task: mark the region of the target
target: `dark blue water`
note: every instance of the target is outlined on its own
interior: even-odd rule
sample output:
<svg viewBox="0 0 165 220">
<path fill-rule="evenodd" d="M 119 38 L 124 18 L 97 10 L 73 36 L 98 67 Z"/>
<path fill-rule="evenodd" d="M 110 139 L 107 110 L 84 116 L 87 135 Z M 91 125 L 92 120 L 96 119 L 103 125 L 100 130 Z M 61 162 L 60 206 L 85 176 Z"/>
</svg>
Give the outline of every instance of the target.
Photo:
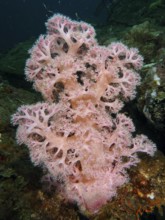
<svg viewBox="0 0 165 220">
<path fill-rule="evenodd" d="M 106 9 L 102 7 L 101 12 L 98 17 L 95 15 L 95 11 L 98 5 L 102 0 L 0 0 L 0 52 L 4 50 L 8 49 L 12 47 L 19 42 L 24 41 L 34 36 L 36 38 L 40 34 L 45 32 L 45 27 L 44 23 L 45 23 L 47 19 L 55 13 L 61 13 L 72 18 L 73 19 L 86 21 L 94 23 L 104 23 L 106 16 Z M 111 0 L 105 0 L 103 2 L 111 2 Z"/>
</svg>

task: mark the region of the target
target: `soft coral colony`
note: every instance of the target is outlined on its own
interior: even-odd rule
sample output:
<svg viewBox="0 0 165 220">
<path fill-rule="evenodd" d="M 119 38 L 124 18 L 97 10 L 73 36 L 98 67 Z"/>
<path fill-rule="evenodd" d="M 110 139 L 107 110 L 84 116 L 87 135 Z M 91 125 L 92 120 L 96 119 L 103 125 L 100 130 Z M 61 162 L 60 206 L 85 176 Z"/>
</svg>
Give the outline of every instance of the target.
<svg viewBox="0 0 165 220">
<path fill-rule="evenodd" d="M 47 170 L 53 182 L 62 182 L 59 187 L 63 196 L 69 201 L 77 203 L 81 210 L 87 210 L 92 213 L 97 212 L 102 205 L 116 195 L 118 188 L 128 181 L 127 169 L 137 164 L 139 160 L 137 153 L 144 152 L 152 156 L 156 150 L 156 146 L 144 135 L 138 135 L 134 138 L 132 134 L 135 130 L 132 120 L 125 115 L 119 112 L 123 106 L 123 102 L 134 98 L 136 86 L 139 84 L 140 78 L 136 71 L 142 67 L 143 60 L 136 48 L 128 48 L 120 42 L 110 44 L 109 47 L 99 46 L 95 38 L 95 32 L 93 27 L 86 23 L 73 21 L 62 15 L 56 14 L 46 22 L 47 30 L 47 34 L 40 36 L 36 43 L 30 51 L 31 57 L 27 60 L 26 67 L 26 78 L 34 83 L 34 88 L 43 94 L 45 102 L 32 105 L 21 106 L 12 118 L 13 124 L 18 124 L 17 139 L 19 144 L 23 143 L 27 145 L 30 151 L 30 156 L 33 163 L 42 167 Z"/>
</svg>

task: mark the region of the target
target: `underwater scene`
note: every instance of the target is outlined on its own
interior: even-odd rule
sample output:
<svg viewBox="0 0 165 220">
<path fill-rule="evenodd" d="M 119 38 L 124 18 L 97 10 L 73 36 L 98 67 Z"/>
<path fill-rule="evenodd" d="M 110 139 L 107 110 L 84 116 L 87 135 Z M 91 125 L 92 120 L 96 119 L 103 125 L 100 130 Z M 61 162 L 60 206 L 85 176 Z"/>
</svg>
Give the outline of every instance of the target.
<svg viewBox="0 0 165 220">
<path fill-rule="evenodd" d="M 35 0 L 0 0 L 0 22 L 1 26 L 0 37 L 0 220 L 165 220 L 165 0 Z"/>
</svg>

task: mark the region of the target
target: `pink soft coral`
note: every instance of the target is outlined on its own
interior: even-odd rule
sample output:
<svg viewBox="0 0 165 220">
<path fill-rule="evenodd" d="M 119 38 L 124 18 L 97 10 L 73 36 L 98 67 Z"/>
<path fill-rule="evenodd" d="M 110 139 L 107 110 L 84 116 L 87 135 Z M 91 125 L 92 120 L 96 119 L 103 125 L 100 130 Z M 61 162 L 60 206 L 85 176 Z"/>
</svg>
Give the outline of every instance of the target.
<svg viewBox="0 0 165 220">
<path fill-rule="evenodd" d="M 131 119 L 118 112 L 123 107 L 123 102 L 135 97 L 135 88 L 139 84 L 140 78 L 136 71 L 142 67 L 142 57 L 138 54 L 138 50 L 133 48 L 129 49 L 121 43 L 113 43 L 107 47 L 99 46 L 95 38 L 95 32 L 92 26 L 86 23 L 73 21 L 62 15 L 56 14 L 46 22 L 48 31 L 46 36 L 40 36 L 39 39 L 30 51 L 31 55 L 26 64 L 26 75 L 27 79 L 34 82 L 34 86 L 36 90 L 40 91 L 47 102 L 29 106 L 23 106 L 19 108 L 17 113 L 12 118 L 13 123 L 19 125 L 17 132 L 18 144 L 24 143 L 29 147 L 32 163 L 45 167 L 54 182 L 60 180 L 64 181 L 62 194 L 70 201 L 76 202 L 82 210 L 88 210 L 91 212 L 97 212 L 101 206 L 116 195 L 117 188 L 128 181 L 126 170 L 132 166 L 136 165 L 139 161 L 137 154 L 139 152 L 144 152 L 152 156 L 156 149 L 155 145 L 144 135 L 140 135 L 134 138 L 131 136 L 135 129 Z"/>
</svg>

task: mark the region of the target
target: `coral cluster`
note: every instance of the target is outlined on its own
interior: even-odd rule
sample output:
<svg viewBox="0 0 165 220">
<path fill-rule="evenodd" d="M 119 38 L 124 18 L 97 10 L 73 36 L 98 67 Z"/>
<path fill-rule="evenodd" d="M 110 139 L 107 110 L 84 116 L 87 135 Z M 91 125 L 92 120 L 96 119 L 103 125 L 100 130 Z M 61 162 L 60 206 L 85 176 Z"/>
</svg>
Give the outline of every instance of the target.
<svg viewBox="0 0 165 220">
<path fill-rule="evenodd" d="M 46 101 L 42 103 L 38 103 L 34 105 L 21 106 L 11 119 L 14 125 L 18 124 L 17 139 L 19 144 L 23 143 L 27 145 L 30 151 L 30 156 L 33 163 L 46 169 L 54 183 L 58 183 L 59 189 L 64 197 L 72 202 L 76 202 L 81 210 L 87 210 L 93 213 L 98 211 L 101 206 L 116 195 L 117 188 L 121 186 L 128 181 L 127 169 L 139 163 L 138 152 L 144 152 L 152 156 L 156 149 L 155 145 L 144 135 L 139 135 L 133 138 L 131 133 L 135 131 L 133 123 L 130 118 L 119 112 L 123 106 L 123 102 L 134 98 L 136 86 L 139 84 L 140 78 L 136 71 L 140 69 L 143 61 L 142 57 L 138 54 L 138 50 L 134 48 L 129 49 L 121 43 L 112 43 L 107 47 L 99 46 L 95 38 L 95 32 L 92 26 L 86 23 L 73 21 L 66 17 L 56 13 L 46 24 L 48 32 L 45 36 L 40 36 L 37 42 L 30 51 L 31 56 L 26 63 L 26 78 L 34 83 L 34 88 L 41 93 Z"/>
</svg>

